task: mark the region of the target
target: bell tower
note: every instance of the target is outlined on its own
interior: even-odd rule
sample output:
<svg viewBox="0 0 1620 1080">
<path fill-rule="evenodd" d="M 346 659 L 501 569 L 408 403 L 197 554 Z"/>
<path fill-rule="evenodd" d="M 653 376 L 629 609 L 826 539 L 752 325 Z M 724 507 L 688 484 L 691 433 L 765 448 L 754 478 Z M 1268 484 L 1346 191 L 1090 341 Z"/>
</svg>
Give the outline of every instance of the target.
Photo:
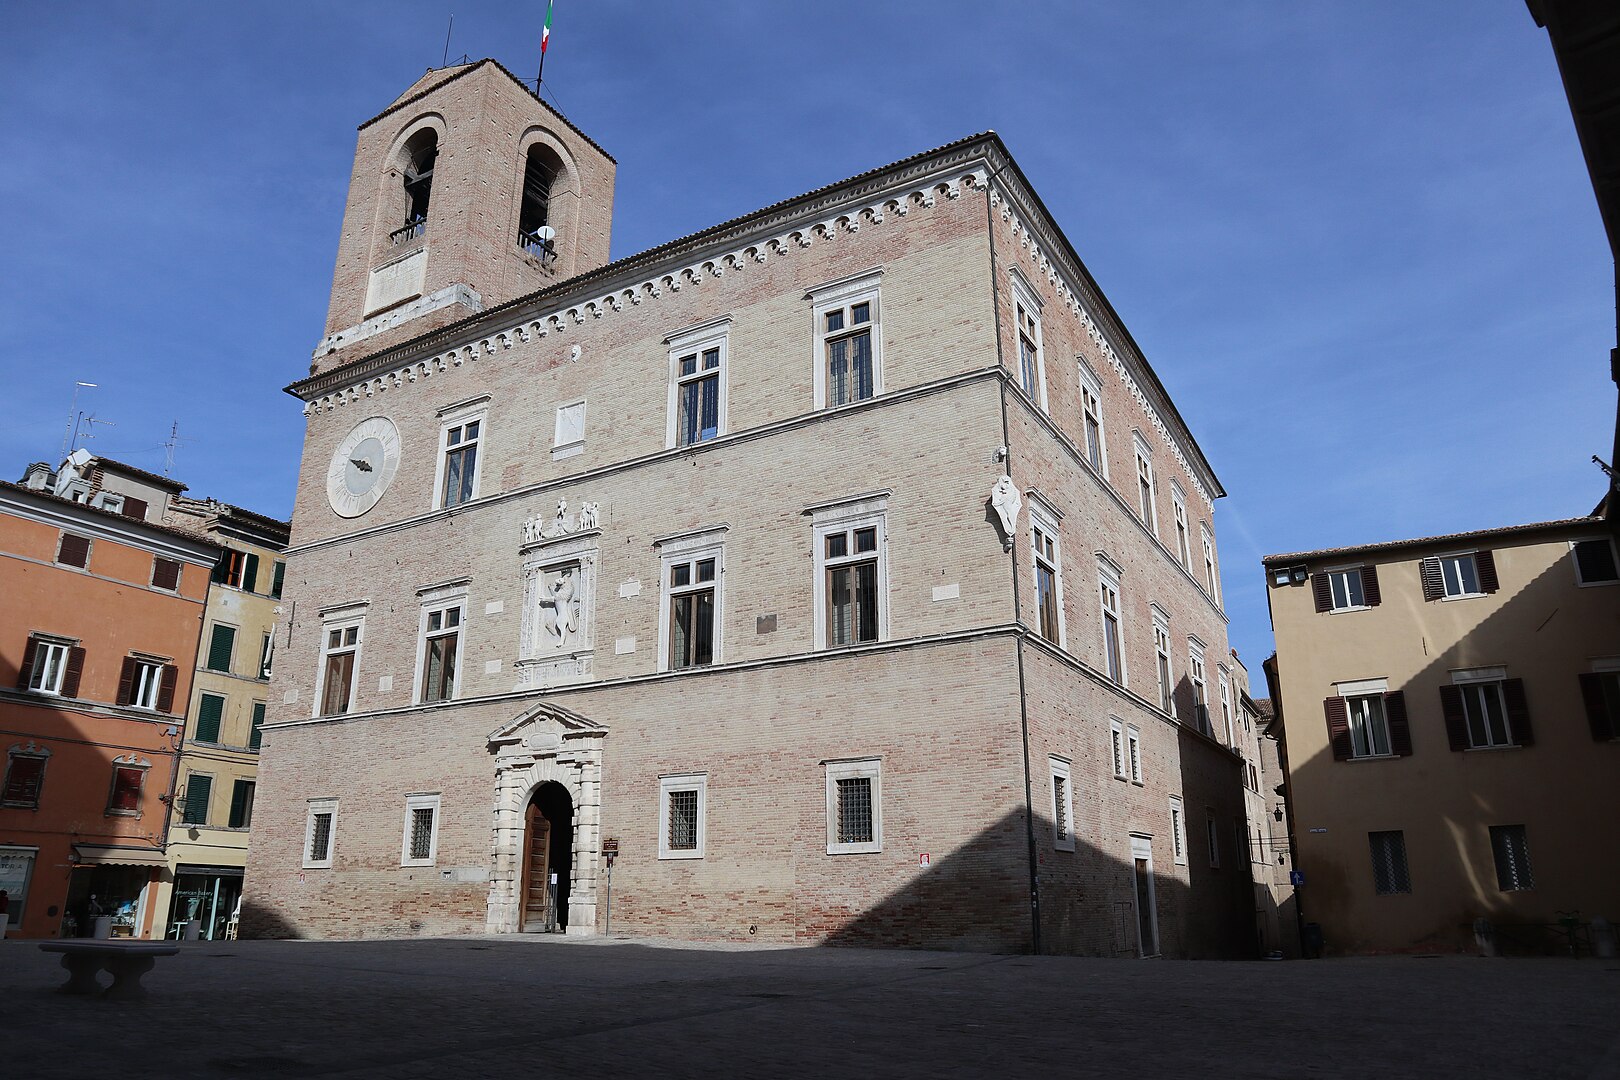
<svg viewBox="0 0 1620 1080">
<path fill-rule="evenodd" d="M 608 263 L 616 165 L 612 158 L 496 61 L 487 60 L 429 71 L 380 114 L 360 125 L 324 338 L 315 351 L 310 373 L 323 372 Z"/>
</svg>

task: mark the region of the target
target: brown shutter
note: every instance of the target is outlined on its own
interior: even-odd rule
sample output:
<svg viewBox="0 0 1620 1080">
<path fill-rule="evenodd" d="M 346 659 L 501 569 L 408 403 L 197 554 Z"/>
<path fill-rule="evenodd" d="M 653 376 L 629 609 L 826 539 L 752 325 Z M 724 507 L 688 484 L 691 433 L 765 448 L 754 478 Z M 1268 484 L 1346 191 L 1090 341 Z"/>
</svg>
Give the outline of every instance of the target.
<svg viewBox="0 0 1620 1080">
<path fill-rule="evenodd" d="M 1529 714 L 1523 679 L 1511 678 L 1503 681 L 1502 688 L 1513 742 L 1521 746 L 1534 746 L 1533 731 Z"/>
<path fill-rule="evenodd" d="M 1443 716 L 1450 749 L 1454 751 L 1463 751 L 1469 748 L 1466 718 L 1462 697 L 1462 691 L 1459 686 L 1447 684 L 1440 687 Z"/>
<path fill-rule="evenodd" d="M 58 564 L 80 568 L 87 568 L 90 542 L 87 538 L 66 533 L 62 534 L 57 560 Z"/>
<path fill-rule="evenodd" d="M 62 696 L 72 698 L 78 696 L 85 659 L 85 649 L 76 646 L 69 649 L 67 663 L 63 679 L 61 692 Z"/>
<path fill-rule="evenodd" d="M 1441 599 L 1444 594 L 1444 583 L 1438 558 L 1431 557 L 1422 559 L 1420 563 L 1420 576 L 1423 594 L 1425 601 L 1431 601 Z"/>
<path fill-rule="evenodd" d="M 1330 580 L 1328 574 L 1322 572 L 1312 573 L 1312 586 L 1315 603 L 1315 610 L 1320 613 L 1329 611 L 1332 607 L 1332 600 Z"/>
<path fill-rule="evenodd" d="M 1380 606 L 1381 601 L 1381 594 L 1376 567 L 1371 565 L 1361 568 L 1361 574 L 1365 606 L 1370 607 Z"/>
<path fill-rule="evenodd" d="M 1332 751 L 1335 760 L 1347 760 L 1353 756 L 1353 746 L 1349 727 L 1347 703 L 1344 698 L 1336 696 L 1324 699 L 1324 707 Z"/>
<path fill-rule="evenodd" d="M 1579 675 L 1580 685 L 1592 736 L 1595 741 L 1607 741 L 1617 736 L 1616 726 L 1608 708 L 1603 681 L 1604 675 L 1600 673 L 1583 673 Z"/>
<path fill-rule="evenodd" d="M 1493 554 L 1490 550 L 1482 550 L 1475 554 L 1476 565 L 1481 591 L 1488 594 L 1499 590 L 1499 582 Z"/>
<path fill-rule="evenodd" d="M 136 660 L 131 657 L 127 657 L 122 661 L 122 665 L 116 703 L 120 705 L 130 705 L 136 669 Z"/>
<path fill-rule="evenodd" d="M 123 505 L 121 512 L 124 516 L 139 520 L 145 520 L 149 504 L 144 500 L 133 498 L 126 496 Z"/>
<path fill-rule="evenodd" d="M 1398 756 L 1411 756 L 1413 752 L 1412 747 L 1407 709 L 1405 703 L 1403 690 L 1384 693 L 1384 704 L 1386 719 L 1388 723 L 1391 751 Z"/>
<path fill-rule="evenodd" d="M 164 664 L 159 692 L 156 705 L 158 711 L 166 713 L 172 713 L 177 681 L 177 666 Z"/>
<path fill-rule="evenodd" d="M 31 634 L 27 640 L 25 652 L 19 671 L 19 677 L 17 685 L 19 689 L 26 689 L 29 684 L 37 650 L 38 639 Z"/>
<path fill-rule="evenodd" d="M 154 566 L 152 582 L 154 587 L 170 591 L 178 591 L 181 573 L 181 566 L 178 562 L 159 557 L 154 560 Z"/>
</svg>

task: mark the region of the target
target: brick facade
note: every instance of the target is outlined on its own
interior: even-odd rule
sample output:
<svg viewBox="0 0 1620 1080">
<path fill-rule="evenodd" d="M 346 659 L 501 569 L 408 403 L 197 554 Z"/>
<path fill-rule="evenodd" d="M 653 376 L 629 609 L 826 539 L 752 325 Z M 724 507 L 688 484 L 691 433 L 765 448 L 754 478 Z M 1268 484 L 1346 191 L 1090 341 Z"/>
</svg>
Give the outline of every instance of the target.
<svg viewBox="0 0 1620 1080">
<path fill-rule="evenodd" d="M 288 558 L 287 600 L 261 772 L 243 927 L 270 934 L 350 936 L 511 929 L 515 841 L 533 778 L 562 778 L 574 800 L 569 932 L 601 932 L 608 917 L 603 839 L 619 840 L 612 895 L 613 929 L 673 936 L 1022 950 L 1063 952 L 1137 954 L 1133 843 L 1151 847 L 1160 949 L 1178 956 L 1249 951 L 1248 868 L 1235 850 L 1218 870 L 1201 858 L 1206 807 L 1229 850 L 1245 811 L 1239 751 L 1159 710 L 1150 603 L 1171 617 L 1174 676 L 1185 682 L 1190 638 L 1203 642 L 1211 696 L 1226 643 L 1224 612 L 1203 582 L 1198 531 L 1221 489 L 1167 396 L 992 134 L 952 144 L 590 272 L 458 325 L 393 345 L 370 340 L 291 389 L 307 402 L 308 432 Z M 880 640 L 832 650 L 818 634 L 816 532 L 833 503 L 857 499 L 881 512 Z M 876 271 L 877 393 L 866 401 L 817 409 L 814 295 Z M 722 545 L 714 665 L 667 672 L 669 615 L 662 603 L 664 543 L 699 530 Z M 725 318 L 721 420 L 715 437 L 684 448 L 672 444 L 672 337 Z M 359 421 L 385 416 L 399 433 L 398 471 L 369 511 L 342 518 L 327 501 L 328 464 Z M 563 547 L 580 553 L 572 582 L 588 590 L 568 669 L 522 655 L 534 632 L 533 559 Z M 829 773 L 851 759 L 878 762 L 879 851 L 829 854 Z M 419 705 L 422 596 L 465 595 L 455 700 Z M 660 776 L 702 774 L 707 805 L 701 858 L 660 858 Z M 315 716 L 327 619 L 364 617 L 353 699 L 342 718 Z M 1029 522 L 1037 501 L 1060 536 L 1064 640 L 1039 639 Z M 470 502 L 440 510 L 443 416 L 482 416 L 478 482 Z M 1041 305 L 1045 406 L 1020 390 L 1014 288 L 1032 291 Z M 453 112 L 474 76 L 442 84 L 362 131 L 362 147 L 393 145 L 417 111 Z M 401 865 L 405 796 L 437 793 L 441 803 L 432 866 Z M 1125 686 L 1107 680 L 1097 580 L 1100 557 L 1119 576 Z M 1082 360 L 1101 382 L 1108 476 L 1086 463 L 1079 400 Z M 303 866 L 310 801 L 337 799 L 331 868 Z M 1075 850 L 1053 849 L 1052 758 L 1069 762 Z M 1141 732 L 1142 783 L 1113 779 L 1110 716 Z M 1135 432 L 1153 449 L 1159 534 L 1136 511 Z M 988 496 L 1004 471 L 1025 495 L 1010 548 Z M 340 257 L 329 330 L 347 318 L 366 265 Z M 554 448 L 557 408 L 585 400 L 583 445 Z M 1186 495 L 1193 555 L 1183 566 L 1173 541 L 1171 481 Z M 579 137 L 519 94 L 524 109 L 499 131 L 544 125 L 558 141 Z M 1169 833 L 1172 794 L 1188 807 L 1188 858 L 1176 860 Z M 375 164 L 366 159 L 346 221 L 366 219 Z M 509 244 L 495 233 L 466 238 L 468 266 Z M 572 532 L 539 537 L 561 500 Z M 598 507 L 595 527 L 576 518 L 586 503 Z M 587 186 L 585 207 L 612 206 Z"/>
</svg>

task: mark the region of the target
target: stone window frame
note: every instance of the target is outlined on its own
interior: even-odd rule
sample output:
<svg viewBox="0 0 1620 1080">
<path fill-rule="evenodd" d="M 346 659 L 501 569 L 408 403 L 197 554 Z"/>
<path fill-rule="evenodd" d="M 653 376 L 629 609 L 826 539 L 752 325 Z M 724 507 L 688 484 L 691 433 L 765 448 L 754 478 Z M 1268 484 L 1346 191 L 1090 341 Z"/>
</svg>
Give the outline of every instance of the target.
<svg viewBox="0 0 1620 1080">
<path fill-rule="evenodd" d="M 1058 755 L 1049 755 L 1049 772 L 1052 785 L 1051 789 L 1053 844 L 1055 850 L 1071 852 L 1076 851 L 1076 841 L 1073 802 L 1072 761 Z"/>
<path fill-rule="evenodd" d="M 491 400 L 488 394 L 440 408 L 436 413 L 440 426 L 437 442 L 432 508 L 436 511 L 466 505 L 481 498 L 482 475 L 487 457 L 488 416 Z M 450 453 L 465 447 L 469 441 L 473 442 L 473 479 L 470 493 L 465 500 L 447 504 L 445 487 Z M 478 424 L 478 434 L 471 440 L 464 438 L 453 448 L 448 441 L 452 430 L 463 429 L 472 422 Z"/>
<path fill-rule="evenodd" d="M 804 513 L 811 517 L 813 557 L 814 651 L 854 648 L 890 640 L 889 614 L 888 549 L 887 513 L 891 491 L 884 490 L 805 508 Z M 849 532 L 871 526 L 876 526 L 877 634 L 875 641 L 836 645 L 828 645 L 828 612 L 826 536 L 840 532 Z"/>
<path fill-rule="evenodd" d="M 1109 749 L 1113 778 L 1124 782 L 1128 778 L 1127 751 L 1125 740 L 1125 724 L 1119 717 L 1110 717 L 1110 738 Z"/>
<path fill-rule="evenodd" d="M 1160 707 L 1165 714 L 1175 716 L 1173 657 L 1173 649 L 1171 642 L 1170 615 L 1155 603 L 1150 603 L 1152 618 L 1155 649 L 1155 676 L 1160 695 Z"/>
<path fill-rule="evenodd" d="M 1034 598 L 1039 602 L 1039 575 L 1043 565 L 1052 572 L 1056 612 L 1056 640 L 1047 637 L 1038 624 L 1037 631 L 1043 639 L 1060 649 L 1067 648 L 1063 556 L 1063 543 L 1059 527 L 1063 515 L 1036 491 L 1026 491 L 1029 512 L 1031 549 L 1030 563 Z M 1053 551 L 1051 558 L 1047 558 L 1041 550 L 1038 535 L 1043 533 L 1051 540 Z M 1041 612 L 1037 606 L 1037 621 Z"/>
<path fill-rule="evenodd" d="M 729 338 L 733 319 L 729 314 L 673 332 L 662 341 L 668 347 L 668 378 L 665 449 L 691 449 L 721 438 L 729 432 Z M 712 348 L 718 348 L 716 433 L 710 439 L 699 438 L 689 443 L 680 443 L 679 425 L 680 389 L 684 382 L 679 370 L 681 358 L 695 354 L 701 363 L 704 352 Z M 705 379 L 704 369 L 700 367 L 684 381 Z"/>
<path fill-rule="evenodd" d="M 813 406 L 816 411 L 843 407 L 881 396 L 884 390 L 883 375 L 881 325 L 882 308 L 880 298 L 883 269 L 879 267 L 825 282 L 807 290 L 804 299 L 810 302 L 812 317 L 812 338 Z M 828 401 L 828 376 L 826 358 L 826 344 L 829 338 L 839 338 L 853 332 L 847 327 L 829 334 L 825 329 L 825 318 L 828 313 L 864 302 L 870 303 L 872 314 L 868 325 L 871 338 L 872 364 L 872 398 L 856 399 L 839 406 L 829 406 Z"/>
<path fill-rule="evenodd" d="M 659 622 L 656 670 L 660 673 L 707 669 L 720 666 L 724 661 L 725 571 L 725 548 L 729 525 L 723 524 L 655 540 L 660 559 Z M 670 582 L 671 568 L 682 563 L 695 563 L 709 557 L 716 561 L 712 661 L 707 665 L 693 665 L 677 668 L 671 663 L 673 594 Z M 682 593 L 701 590 L 695 585 L 681 588 Z"/>
<path fill-rule="evenodd" d="M 1188 676 L 1195 729 L 1206 735 L 1213 734 L 1213 725 L 1208 716 L 1208 685 L 1205 643 L 1194 635 L 1188 635 Z M 1200 707 L 1204 709 L 1203 717 L 1197 713 Z"/>
<path fill-rule="evenodd" d="M 1188 865 L 1187 839 L 1185 806 L 1183 798 L 1177 795 L 1170 795 L 1168 799 L 1170 814 L 1171 838 L 1174 864 L 1184 866 Z"/>
<path fill-rule="evenodd" d="M 657 859 L 662 860 L 694 860 L 705 858 L 707 813 L 707 772 L 660 775 L 659 780 L 657 836 Z M 690 849 L 674 849 L 670 843 L 670 802 L 672 793 L 694 791 L 697 795 L 697 814 L 695 826 L 695 847 Z"/>
<path fill-rule="evenodd" d="M 463 688 L 466 637 L 471 607 L 469 603 L 470 577 L 418 588 L 419 619 L 411 701 L 413 705 L 431 704 L 458 699 Z M 450 636 L 445 630 L 429 632 L 428 626 L 431 613 L 458 609 L 457 646 L 451 693 L 448 697 L 426 702 L 423 697 L 426 687 L 426 664 L 430 633 L 434 637 Z"/>
<path fill-rule="evenodd" d="M 151 768 L 151 762 L 131 754 L 114 758 L 112 762 L 107 799 L 103 816 L 119 816 L 139 819 L 142 815 L 142 802 L 145 792 L 145 784 Z M 140 773 L 140 783 L 137 790 L 136 805 L 134 809 L 121 809 L 114 806 L 113 801 L 118 788 L 118 778 L 120 771 L 127 771 Z"/>
<path fill-rule="evenodd" d="M 1140 430 L 1133 429 L 1133 443 L 1135 459 L 1135 477 L 1139 517 L 1156 539 L 1160 536 L 1160 530 L 1157 509 L 1158 486 L 1156 473 L 1153 463 L 1153 448 Z"/>
<path fill-rule="evenodd" d="M 436 865 L 437 851 L 442 817 L 441 812 L 442 793 L 436 792 L 408 794 L 405 798 L 400 867 L 430 867 Z M 420 810 L 431 810 L 432 814 L 429 830 L 429 854 L 424 857 L 413 856 L 412 851 L 415 837 L 413 827 L 416 814 Z"/>
<path fill-rule="evenodd" d="M 1106 678 L 1122 688 L 1128 686 L 1128 661 L 1125 641 L 1121 568 L 1099 552 L 1097 571 L 1099 607 L 1099 626 L 1102 636 L 1102 663 L 1099 669 Z M 1109 629 L 1108 624 L 1109 614 L 1114 618 L 1115 645 L 1119 669 L 1117 680 L 1110 668 L 1108 654 Z M 1110 592 L 1113 597 L 1113 606 L 1107 602 Z"/>
<path fill-rule="evenodd" d="M 1108 463 L 1106 429 L 1102 401 L 1102 385 L 1101 380 L 1082 356 L 1078 361 L 1079 378 L 1081 394 L 1081 427 L 1079 445 L 1082 458 L 1106 481 L 1110 476 Z M 1093 465 L 1090 460 L 1089 433 L 1087 429 L 1088 414 L 1096 422 L 1098 462 Z"/>
<path fill-rule="evenodd" d="M 353 647 L 354 658 L 349 681 L 348 707 L 341 712 L 328 714 L 334 716 L 348 715 L 354 712 L 366 635 L 365 627 L 370 601 L 361 601 L 321 610 L 320 646 L 311 718 L 318 719 L 327 714 L 322 711 L 326 690 L 326 681 L 330 657 L 338 652 L 348 651 L 348 646 L 341 646 L 335 653 L 328 644 L 332 631 L 345 631 L 351 627 L 356 629 L 356 641 Z"/>
<path fill-rule="evenodd" d="M 825 769 L 827 828 L 826 854 L 831 855 L 881 853 L 883 849 L 882 810 L 882 758 L 869 757 L 829 760 L 823 762 Z M 838 838 L 838 780 L 869 779 L 872 819 L 872 839 L 868 841 L 840 842 Z"/>
<path fill-rule="evenodd" d="M 1041 412 L 1050 414 L 1044 359 L 1044 344 L 1042 314 L 1043 304 L 1033 285 L 1025 277 L 1015 265 L 1009 268 L 1014 303 L 1015 355 L 1018 365 L 1014 382 L 1037 405 Z M 1032 394 L 1024 384 L 1021 339 L 1025 331 L 1019 316 L 1020 312 L 1026 314 L 1032 322 L 1037 388 L 1039 394 Z"/>
<path fill-rule="evenodd" d="M 1144 776 L 1145 772 L 1141 748 L 1141 732 L 1137 725 L 1127 724 L 1125 730 L 1126 752 L 1126 761 L 1130 782 L 1139 787 L 1145 786 Z"/>
<path fill-rule="evenodd" d="M 15 800 L 0 801 L 0 807 L 14 809 L 26 809 L 37 810 L 42 799 L 49 759 L 53 756 L 53 751 L 47 746 L 39 746 L 31 740 L 25 744 L 16 744 L 8 749 L 5 772 L 0 777 L 0 798 L 11 785 L 13 762 L 19 758 L 38 760 L 40 764 L 34 799 L 30 802 Z"/>
<path fill-rule="evenodd" d="M 337 831 L 336 827 L 340 802 L 338 797 L 320 797 L 308 799 L 306 806 L 306 824 L 301 855 L 301 866 L 306 869 L 331 869 L 334 863 Z M 322 858 L 312 857 L 311 845 L 314 839 L 316 818 L 322 815 L 329 816 L 326 837 L 326 846 Z"/>
<path fill-rule="evenodd" d="M 1172 478 L 1170 484 L 1174 526 L 1176 537 L 1176 558 L 1188 572 L 1192 572 L 1190 538 L 1190 518 L 1188 513 L 1185 493 L 1178 480 Z"/>
<path fill-rule="evenodd" d="M 1221 592 L 1214 536 L 1207 522 L 1200 520 L 1200 537 L 1204 560 L 1205 578 L 1203 584 L 1210 598 L 1218 607 L 1221 603 Z"/>
</svg>

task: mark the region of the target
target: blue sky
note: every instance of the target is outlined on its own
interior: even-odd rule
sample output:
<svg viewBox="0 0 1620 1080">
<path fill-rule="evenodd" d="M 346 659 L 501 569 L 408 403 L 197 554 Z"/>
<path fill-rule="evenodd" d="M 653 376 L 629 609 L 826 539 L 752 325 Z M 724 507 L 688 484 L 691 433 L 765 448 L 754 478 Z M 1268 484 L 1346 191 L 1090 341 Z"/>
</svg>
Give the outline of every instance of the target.
<svg viewBox="0 0 1620 1080">
<path fill-rule="evenodd" d="M 1259 555 L 1583 514 L 1598 500 L 1614 419 L 1612 266 L 1547 39 L 1519 0 L 1322 3 L 688 3 L 558 0 L 547 95 L 619 160 L 615 258 L 976 130 L 998 129 L 1171 391 L 1230 494 L 1216 510 L 1233 641 L 1253 670 L 1272 647 Z M 91 448 L 160 471 L 171 423 L 180 423 L 176 476 L 204 493 L 280 516 L 290 513 L 303 427 L 298 404 L 279 389 L 303 373 L 321 331 L 356 129 L 442 56 L 447 15 L 456 12 L 450 55 L 493 56 L 525 76 L 536 63 L 543 3 L 86 3 L 8 4 L 0 16 L 0 144 L 7 241 L 0 249 L 0 353 L 9 395 L 0 437 L 0 476 L 59 452 L 74 379 L 100 383 L 80 401 L 108 421 Z"/>
</svg>

